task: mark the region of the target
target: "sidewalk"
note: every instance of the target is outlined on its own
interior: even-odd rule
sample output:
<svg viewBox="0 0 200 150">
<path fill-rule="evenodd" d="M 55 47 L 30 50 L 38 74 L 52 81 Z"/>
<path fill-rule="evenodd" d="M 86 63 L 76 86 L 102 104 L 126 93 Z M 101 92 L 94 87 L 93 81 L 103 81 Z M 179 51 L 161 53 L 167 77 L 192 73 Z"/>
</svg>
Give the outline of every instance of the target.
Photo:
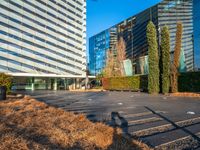
<svg viewBox="0 0 200 150">
<path fill-rule="evenodd" d="M 78 89 L 74 90 L 68 90 L 71 92 L 100 92 L 105 91 L 107 90 L 101 89 L 86 89 L 88 90 L 84 89 Z"/>
</svg>

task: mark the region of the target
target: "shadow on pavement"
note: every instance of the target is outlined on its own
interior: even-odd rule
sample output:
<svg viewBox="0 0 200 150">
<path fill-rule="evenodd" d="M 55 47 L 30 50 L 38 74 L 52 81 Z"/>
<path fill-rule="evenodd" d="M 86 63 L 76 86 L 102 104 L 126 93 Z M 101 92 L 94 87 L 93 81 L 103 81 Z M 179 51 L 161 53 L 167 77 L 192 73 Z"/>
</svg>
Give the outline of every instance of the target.
<svg viewBox="0 0 200 150">
<path fill-rule="evenodd" d="M 120 127 L 122 129 L 123 133 L 124 134 L 129 135 L 128 130 L 128 121 L 124 118 L 121 116 L 120 115 L 118 112 L 112 112 L 111 115 L 111 126 L 116 127 Z M 117 123 L 117 120 L 119 120 L 120 124 Z"/>
<path fill-rule="evenodd" d="M 159 113 L 156 112 L 150 108 L 146 106 L 145 107 L 145 108 L 154 114 L 158 116 L 171 124 L 175 127 L 174 131 L 175 130 L 179 129 L 183 131 L 192 137 L 197 141 L 198 141 L 198 142 L 200 146 L 200 138 L 194 134 L 190 131 L 185 128 L 186 127 L 181 127 L 171 120 L 164 116 Z M 161 133 L 163 132 L 159 133 L 157 134 L 163 134 Z M 167 132 L 169 132 L 168 130 Z"/>
</svg>

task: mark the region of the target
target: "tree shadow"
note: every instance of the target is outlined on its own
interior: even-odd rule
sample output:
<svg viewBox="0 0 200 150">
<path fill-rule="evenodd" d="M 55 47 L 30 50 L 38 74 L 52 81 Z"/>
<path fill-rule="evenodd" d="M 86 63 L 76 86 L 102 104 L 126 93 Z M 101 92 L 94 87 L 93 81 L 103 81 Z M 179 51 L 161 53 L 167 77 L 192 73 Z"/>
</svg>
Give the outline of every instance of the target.
<svg viewBox="0 0 200 150">
<path fill-rule="evenodd" d="M 156 115 L 163 119 L 169 123 L 173 126 L 175 127 L 175 129 L 166 131 L 167 132 L 163 132 L 164 133 L 171 131 L 180 129 L 181 130 L 193 138 L 198 142 L 199 146 L 197 147 L 200 147 L 200 138 L 196 135 L 187 129 L 186 128 L 187 126 L 182 127 L 178 125 L 174 122 L 168 118 L 164 116 L 159 113 L 158 113 L 152 109 L 146 106 L 145 107 L 146 109 Z M 161 133 L 156 133 L 158 134 L 162 134 L 162 132 Z M 194 125 L 193 123 L 192 125 Z"/>
<path fill-rule="evenodd" d="M 60 144 L 55 142 L 55 144 L 52 140 L 51 141 L 47 135 L 45 135 L 37 133 L 38 132 L 32 129 L 24 128 L 23 128 L 16 125 L 6 124 L 3 125 L 7 126 L 5 127 L 11 129 L 10 133 L 16 137 L 19 138 L 21 138 L 27 141 L 27 145 L 29 149 L 34 149 L 34 143 L 40 145 L 38 146 L 42 149 L 48 149 L 53 150 L 57 149 L 62 150 L 69 150 L 67 149 L 74 150 L 84 150 L 80 143 L 75 143 L 72 147 L 68 146 L 68 147 L 60 145 Z M 9 134 L 5 131 L 1 131 L 0 137 L 1 139 L 4 134 Z M 13 146 L 15 145 L 10 145 Z M 19 144 L 20 146 L 20 143 Z"/>
<path fill-rule="evenodd" d="M 120 115 L 118 112 L 111 112 L 111 126 L 114 127 L 120 127 L 122 129 L 123 133 L 124 134 L 128 135 L 129 134 L 128 131 L 128 121 L 124 118 L 121 116 Z M 120 123 L 120 124 L 117 123 L 117 119 Z"/>
<path fill-rule="evenodd" d="M 10 129 L 11 133 L 15 135 L 15 137 L 19 137 L 27 141 L 28 141 L 29 145 L 28 144 L 29 149 L 33 149 L 33 144 L 31 143 L 37 143 L 35 144 L 41 145 L 42 148 L 40 149 L 52 149 L 52 150 L 56 149 L 60 149 L 81 150 L 85 149 L 85 146 L 84 149 L 82 143 L 78 141 L 76 142 L 71 146 L 60 145 L 60 144 L 55 141 L 52 140 L 49 135 L 41 132 L 38 132 L 36 127 L 21 126 L 20 124 L 13 123 L 11 124 L 7 123 L 3 123 Z M 120 115 L 118 112 L 112 112 L 111 115 L 111 120 L 110 124 L 113 124 L 114 130 L 112 134 L 113 134 L 112 144 L 107 147 L 106 149 L 114 150 L 112 149 L 121 150 L 129 150 L 136 149 L 140 150 L 141 149 L 140 146 L 132 142 L 131 138 L 128 140 L 129 139 L 124 137 L 127 136 L 129 137 L 128 128 L 128 123 L 126 119 L 121 116 Z M 123 132 L 122 134 L 119 134 L 117 130 L 117 127 L 121 128 Z M 93 149 L 102 149 L 94 145 L 90 146 Z M 3 131 L 1 131 L 0 135 L 0 139 L 1 137 Z M 47 128 L 46 128 L 47 130 L 49 129 Z"/>
<path fill-rule="evenodd" d="M 64 149 L 66 148 L 58 144 L 52 143 L 47 135 L 43 135 L 38 133 L 32 129 L 30 129 L 27 127 L 23 127 L 23 128 L 18 126 L 18 125 L 5 124 L 6 128 L 10 129 L 10 134 L 14 134 L 14 135 L 16 138 L 20 138 L 19 137 L 27 141 L 29 141 L 28 144 L 28 148 L 31 149 L 33 148 L 33 144 L 35 143 L 45 147 L 45 148 L 50 149 Z M 5 131 L 1 131 L 0 138 L 6 134 L 6 129 Z"/>
<path fill-rule="evenodd" d="M 3 129 L 0 134 L 0 140 L 6 133 L 7 135 L 7 129 L 9 129 L 9 133 L 10 133 L 15 136 L 14 137 L 23 139 L 27 141 L 27 145 L 28 149 L 35 149 L 35 147 L 43 149 L 56 150 L 54 149 L 65 150 L 84 150 L 88 147 L 92 150 L 98 150 L 102 149 L 94 144 L 92 145 L 88 145 L 84 146 L 82 142 L 77 141 L 71 146 L 65 146 L 53 141 L 49 136 L 41 133 L 40 132 L 39 134 L 35 128 L 25 127 L 20 126 L 16 124 L 3 123 L 6 127 L 5 132 Z M 142 149 L 139 144 L 135 143 L 133 143 L 131 139 L 126 138 L 125 136 L 121 134 L 117 131 L 117 127 L 114 127 L 113 135 L 112 144 L 105 149 L 110 150 L 131 150 L 135 149 L 138 150 L 142 150 Z M 118 118 L 122 122 L 120 126 L 122 128 L 127 127 L 127 121 L 117 113 L 113 112 L 112 114 L 113 124 L 117 124 L 115 120 Z M 125 134 L 128 130 L 124 130 Z M 10 145 L 13 146 L 15 145 Z"/>
<path fill-rule="evenodd" d="M 117 112 L 111 112 L 111 120 L 110 127 L 111 125 L 114 129 L 113 134 L 113 140 L 112 144 L 108 147 L 108 150 L 138 150 L 142 150 L 141 146 L 136 143 L 133 142 L 134 138 L 128 133 L 128 121 L 124 118 Z M 121 135 L 117 130 L 117 128 L 120 128 L 122 131 Z"/>
</svg>

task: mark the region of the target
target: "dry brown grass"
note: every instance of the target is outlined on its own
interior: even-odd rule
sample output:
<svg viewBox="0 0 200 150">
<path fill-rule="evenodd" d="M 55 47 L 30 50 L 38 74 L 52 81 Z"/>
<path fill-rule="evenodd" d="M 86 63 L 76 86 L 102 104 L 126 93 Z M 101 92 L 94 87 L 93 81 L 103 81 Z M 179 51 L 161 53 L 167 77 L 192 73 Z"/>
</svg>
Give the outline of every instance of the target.
<svg viewBox="0 0 200 150">
<path fill-rule="evenodd" d="M 184 97 L 200 97 L 200 93 L 196 93 L 186 92 L 179 92 L 175 93 L 171 93 L 170 96 Z"/>
<path fill-rule="evenodd" d="M 51 107 L 43 103 L 30 98 L 26 98 L 13 100 L 1 101 L 0 104 L 0 150 L 12 150 L 43 149 L 75 149 L 88 150 L 99 149 L 122 150 L 145 150 L 149 149 L 145 144 L 141 143 L 136 140 L 132 140 L 125 138 L 121 135 L 121 130 L 112 128 L 101 123 L 93 123 L 86 119 L 84 115 L 75 115 L 69 112 L 65 112 L 64 110 Z"/>
</svg>

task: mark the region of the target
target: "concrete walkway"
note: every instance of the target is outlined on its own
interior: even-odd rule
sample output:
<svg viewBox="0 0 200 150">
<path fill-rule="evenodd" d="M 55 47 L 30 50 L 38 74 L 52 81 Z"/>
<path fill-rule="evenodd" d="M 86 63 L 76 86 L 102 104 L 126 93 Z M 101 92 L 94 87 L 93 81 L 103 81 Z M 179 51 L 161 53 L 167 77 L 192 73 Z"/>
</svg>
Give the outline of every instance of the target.
<svg viewBox="0 0 200 150">
<path fill-rule="evenodd" d="M 95 122 L 100 121 L 112 126 L 116 126 L 122 128 L 123 132 L 125 133 L 139 138 L 150 146 L 156 149 L 200 149 L 200 98 L 192 98 L 170 97 L 166 97 L 161 95 L 157 96 L 151 96 L 147 94 L 143 93 L 123 92 L 86 92 L 46 91 L 36 91 L 34 92 L 25 92 L 33 97 L 50 105 L 61 108 L 67 111 L 72 111 L 76 113 L 82 113 L 86 115 L 88 119 Z"/>
</svg>

